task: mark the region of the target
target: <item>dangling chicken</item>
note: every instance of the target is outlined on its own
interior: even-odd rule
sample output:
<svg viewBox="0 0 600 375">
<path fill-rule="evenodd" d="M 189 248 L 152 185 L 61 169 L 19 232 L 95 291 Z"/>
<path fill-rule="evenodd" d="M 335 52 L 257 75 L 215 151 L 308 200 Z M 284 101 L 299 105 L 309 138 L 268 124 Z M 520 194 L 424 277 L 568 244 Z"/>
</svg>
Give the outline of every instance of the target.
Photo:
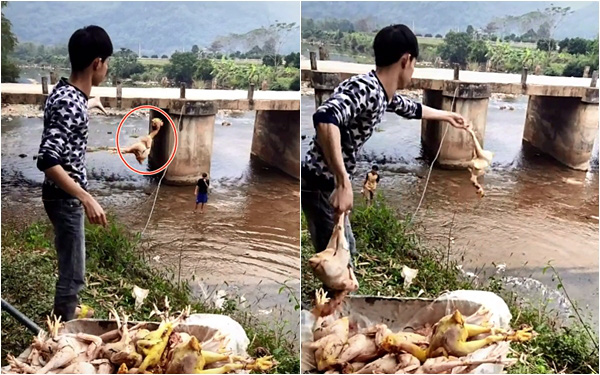
<svg viewBox="0 0 600 375">
<path fill-rule="evenodd" d="M 483 150 L 477 138 L 475 133 L 470 126 L 466 129 L 471 136 L 474 142 L 473 159 L 469 162 L 467 167 L 471 174 L 471 181 L 477 189 L 477 193 L 483 197 L 485 194 L 482 187 L 478 182 L 478 177 L 483 176 L 490 165 L 493 157 L 493 152 L 485 150 Z"/>
<path fill-rule="evenodd" d="M 358 282 L 350 265 L 350 254 L 344 233 L 344 224 L 345 214 L 341 215 L 337 224 L 334 229 L 329 243 L 326 249 L 309 259 L 309 264 L 313 269 L 316 276 L 328 287 L 335 290 L 349 292 L 357 290 L 359 286 Z"/>
<path fill-rule="evenodd" d="M 131 153 L 135 155 L 137 161 L 142 164 L 149 155 L 152 145 L 153 139 L 158 133 L 163 125 L 163 121 L 157 117 L 152 120 L 152 131 L 148 135 L 143 137 L 137 142 L 130 146 L 121 149 L 121 154 L 126 154 Z M 109 151 L 116 152 L 116 148 L 111 148 Z"/>
</svg>

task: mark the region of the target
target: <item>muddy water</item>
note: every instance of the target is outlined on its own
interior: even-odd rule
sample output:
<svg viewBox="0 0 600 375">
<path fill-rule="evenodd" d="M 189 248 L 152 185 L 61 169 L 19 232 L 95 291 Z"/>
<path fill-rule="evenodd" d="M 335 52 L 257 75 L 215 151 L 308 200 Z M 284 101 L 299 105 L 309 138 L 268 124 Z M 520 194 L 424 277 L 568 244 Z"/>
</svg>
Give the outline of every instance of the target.
<svg viewBox="0 0 600 375">
<path fill-rule="evenodd" d="M 540 280 L 545 285 L 539 290 L 517 290 L 535 297 L 556 289 L 557 281 L 548 274 L 542 275 L 542 268 L 550 261 L 558 270 L 568 292 L 598 322 L 598 147 L 596 142 L 592 160 L 592 170 L 588 173 L 569 170 L 525 147 L 521 142 L 525 119 L 527 97 L 508 103 L 495 100 L 490 101 L 484 147 L 496 153 L 491 169 L 485 176 L 482 183 L 487 194 L 483 199 L 478 198 L 466 171 L 433 170 L 422 208 L 417 219 L 423 224 L 425 240 L 429 244 L 447 247 L 449 231 L 452 225 L 452 252 L 462 263 L 465 270 L 478 274 L 481 279 L 495 271 L 495 265 L 506 264 L 506 275 Z M 381 167 L 381 191 L 387 200 L 403 214 L 414 212 L 423 191 L 428 164 L 421 159 L 420 122 L 387 114 L 379 129 L 365 145 L 357 179 L 362 179 L 373 162 Z M 314 105 L 314 97 L 304 96 L 302 100 L 302 135 L 306 135 L 302 147 L 304 153 L 314 131 L 310 121 Z M 500 110 L 500 106 L 512 106 L 515 110 Z"/>
<path fill-rule="evenodd" d="M 298 181 L 249 159 L 254 120 L 254 111 L 235 116 L 217 115 L 211 169 L 211 192 L 205 214 L 193 214 L 194 202 L 194 187 L 161 186 L 152 218 L 144 235 L 146 254 L 155 266 L 173 270 L 176 277 L 189 280 L 197 294 L 216 301 L 216 294 L 243 297 L 249 307 L 268 317 L 297 321 L 287 292 L 277 293 L 282 283 L 287 282 L 294 294 L 299 292 L 299 204 Z M 24 203 L 43 216 L 38 190 L 44 176 L 36 169 L 32 155 L 37 153 L 42 126 L 41 119 L 13 117 L 12 121 L 2 120 L 2 178 L 3 210 L 20 210 Z M 98 196 L 101 204 L 136 231 L 141 231 L 146 224 L 157 182 L 130 172 L 115 154 L 98 151 L 87 153 L 90 187 L 94 195 Z M 89 148 L 114 145 L 118 117 L 92 116 L 90 123 Z M 130 118 L 123 127 L 120 144 L 130 144 L 147 131 L 148 120 L 144 118 Z M 132 155 L 126 155 L 127 162 L 139 169 L 147 168 L 138 164 Z M 219 124 L 225 120 L 231 122 L 232 126 L 224 127 Z M 23 159 L 18 155 L 27 154 Z"/>
</svg>

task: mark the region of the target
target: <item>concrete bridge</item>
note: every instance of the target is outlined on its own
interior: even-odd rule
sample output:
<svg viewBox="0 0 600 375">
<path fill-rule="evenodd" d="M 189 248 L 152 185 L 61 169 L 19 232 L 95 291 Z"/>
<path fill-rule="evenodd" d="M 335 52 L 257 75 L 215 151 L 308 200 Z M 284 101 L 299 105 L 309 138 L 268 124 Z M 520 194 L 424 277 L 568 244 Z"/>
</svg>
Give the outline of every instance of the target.
<svg viewBox="0 0 600 375">
<path fill-rule="evenodd" d="M 454 110 L 472 122 L 479 140 L 483 145 L 489 99 L 492 93 L 499 93 L 529 96 L 523 140 L 567 166 L 579 170 L 587 170 L 599 126 L 597 72 L 591 78 L 528 76 L 526 68 L 521 75 L 511 74 L 460 71 L 456 69 L 435 69 L 415 68 L 410 89 L 423 89 L 423 104 L 439 109 L 450 110 L 456 92 Z M 317 106 L 329 97 L 337 84 L 353 75 L 369 72 L 375 67 L 371 65 L 318 60 L 312 55 L 310 61 L 304 59 L 301 64 L 302 81 L 310 81 L 315 91 L 315 101 Z M 450 127 L 443 144 L 438 160 L 440 167 L 461 168 L 472 157 L 469 136 L 463 131 Z M 438 150 L 444 129 L 435 122 L 423 120 L 421 134 L 422 143 L 427 154 L 432 155 Z"/>
<path fill-rule="evenodd" d="M 153 105 L 167 112 L 178 127 L 178 149 L 175 157 L 166 172 L 165 181 L 171 184 L 194 184 L 203 172 L 210 172 L 215 116 L 218 110 L 256 111 L 251 153 L 255 157 L 297 179 L 300 174 L 300 92 L 255 91 L 252 84 L 248 91 L 240 90 L 202 90 L 179 88 L 145 88 L 93 87 L 90 97 L 99 97 L 105 108 L 130 109 L 143 105 Z M 42 105 L 52 87 L 46 81 L 41 84 L 1 84 L 1 103 Z M 154 144 L 149 157 L 149 165 L 152 170 L 163 165 L 169 158 L 174 146 L 174 135 L 172 131 L 161 131 L 154 140 Z M 156 117 L 164 117 L 157 111 L 151 111 L 150 120 Z"/>
</svg>

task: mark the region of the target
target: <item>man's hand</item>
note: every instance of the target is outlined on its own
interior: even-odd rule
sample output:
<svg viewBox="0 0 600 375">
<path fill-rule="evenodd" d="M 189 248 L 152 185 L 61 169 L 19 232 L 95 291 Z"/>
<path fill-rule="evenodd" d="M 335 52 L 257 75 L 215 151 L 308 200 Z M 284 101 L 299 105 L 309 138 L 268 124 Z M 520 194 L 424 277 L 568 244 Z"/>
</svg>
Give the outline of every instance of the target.
<svg viewBox="0 0 600 375">
<path fill-rule="evenodd" d="M 450 124 L 456 128 L 462 129 L 466 129 L 467 127 L 465 119 L 460 114 L 448 111 L 447 111 L 444 117 L 444 118 L 441 119 L 450 123 Z"/>
<path fill-rule="evenodd" d="M 460 114 L 449 111 L 440 110 L 424 105 L 422 107 L 422 118 L 426 120 L 443 121 L 447 121 L 453 126 L 460 129 L 466 129 L 468 128 L 466 120 Z"/>
<path fill-rule="evenodd" d="M 335 216 L 336 222 L 339 216 L 351 210 L 353 206 L 353 193 L 351 183 L 347 177 L 343 182 L 337 185 L 330 197 L 330 202 L 335 212 Z"/>
<path fill-rule="evenodd" d="M 107 219 L 105 213 L 103 209 L 95 199 L 90 195 L 81 201 L 86 213 L 86 215 L 90 223 L 105 226 L 107 225 Z"/>
</svg>

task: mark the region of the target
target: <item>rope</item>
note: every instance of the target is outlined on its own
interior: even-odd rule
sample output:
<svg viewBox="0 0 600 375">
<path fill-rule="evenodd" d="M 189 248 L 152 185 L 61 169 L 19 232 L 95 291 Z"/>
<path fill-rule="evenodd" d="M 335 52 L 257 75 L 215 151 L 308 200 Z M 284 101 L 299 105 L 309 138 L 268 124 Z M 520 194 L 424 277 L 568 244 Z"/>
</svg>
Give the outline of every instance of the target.
<svg viewBox="0 0 600 375">
<path fill-rule="evenodd" d="M 409 224 L 411 223 L 416 216 L 423 202 L 425 194 L 426 193 L 430 177 L 434 165 L 439 156 L 446 135 L 450 124 L 446 124 L 445 130 L 441 139 L 439 147 L 435 156 L 429 168 L 426 180 L 424 189 L 421 196 L 420 200 L 414 213 L 410 219 Z M 458 93 L 458 85 L 455 90 L 451 106 L 451 110 L 454 110 L 455 100 Z"/>
<path fill-rule="evenodd" d="M 166 167 L 160 179 L 159 180 L 157 187 L 155 191 L 155 195 L 154 199 L 149 216 L 148 217 L 146 224 L 143 230 L 141 231 L 140 238 L 143 236 L 150 222 L 156 203 L 158 196 L 159 191 L 162 181 L 166 174 L 169 166 Z M 187 102 L 184 102 L 181 108 L 181 110 L 179 120 L 179 121 L 177 125 L 179 128 L 182 120 L 183 112 L 185 106 Z"/>
</svg>

